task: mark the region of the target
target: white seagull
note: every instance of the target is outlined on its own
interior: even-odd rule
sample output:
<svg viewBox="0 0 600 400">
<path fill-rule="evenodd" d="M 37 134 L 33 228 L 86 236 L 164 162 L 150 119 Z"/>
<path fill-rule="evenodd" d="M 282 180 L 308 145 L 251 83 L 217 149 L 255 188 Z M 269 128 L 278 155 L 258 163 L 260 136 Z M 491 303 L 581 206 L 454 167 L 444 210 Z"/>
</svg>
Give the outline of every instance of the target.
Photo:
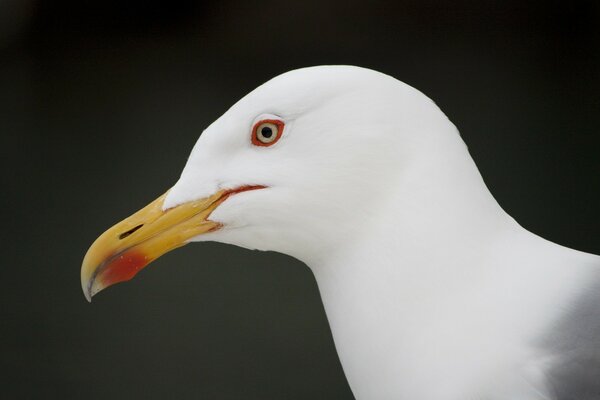
<svg viewBox="0 0 600 400">
<path fill-rule="evenodd" d="M 291 71 L 272 79 L 241 99 L 202 133 L 177 183 L 166 194 L 102 234 L 86 253 L 80 274 L 86 299 L 112 284 L 130 279 L 147 264 L 168 251 L 193 241 L 218 241 L 251 249 L 279 251 L 307 263 L 316 277 L 341 362 L 356 399 L 471 400 L 600 399 L 600 257 L 559 246 L 525 230 L 498 205 L 485 184 L 455 126 L 430 99 L 417 90 L 389 76 L 371 70 L 348 66 L 320 66 Z"/>
</svg>

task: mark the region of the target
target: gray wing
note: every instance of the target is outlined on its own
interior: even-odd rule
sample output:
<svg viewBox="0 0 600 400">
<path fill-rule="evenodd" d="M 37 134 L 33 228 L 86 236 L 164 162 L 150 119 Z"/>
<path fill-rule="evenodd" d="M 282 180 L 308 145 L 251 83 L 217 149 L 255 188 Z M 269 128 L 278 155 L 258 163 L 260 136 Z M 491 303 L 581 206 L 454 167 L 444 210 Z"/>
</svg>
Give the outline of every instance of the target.
<svg viewBox="0 0 600 400">
<path fill-rule="evenodd" d="M 588 288 L 566 312 L 564 316 L 558 321 L 543 342 L 543 347 L 557 357 L 557 361 L 546 373 L 549 384 L 550 392 L 554 400 L 600 400 L 600 273 L 598 279 L 590 284 Z"/>
</svg>

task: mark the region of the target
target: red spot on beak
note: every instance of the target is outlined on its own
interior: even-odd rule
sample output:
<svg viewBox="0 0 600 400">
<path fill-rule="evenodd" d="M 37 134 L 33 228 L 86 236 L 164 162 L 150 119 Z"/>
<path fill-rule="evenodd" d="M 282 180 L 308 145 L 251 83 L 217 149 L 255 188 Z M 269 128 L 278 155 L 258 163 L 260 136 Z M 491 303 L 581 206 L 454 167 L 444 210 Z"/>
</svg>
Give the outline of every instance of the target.
<svg viewBox="0 0 600 400">
<path fill-rule="evenodd" d="M 134 251 L 130 250 L 122 253 L 116 256 L 105 266 L 104 270 L 101 274 L 100 278 L 104 286 L 109 286 L 113 284 L 130 280 L 151 261 L 147 259 L 144 255 Z"/>
</svg>

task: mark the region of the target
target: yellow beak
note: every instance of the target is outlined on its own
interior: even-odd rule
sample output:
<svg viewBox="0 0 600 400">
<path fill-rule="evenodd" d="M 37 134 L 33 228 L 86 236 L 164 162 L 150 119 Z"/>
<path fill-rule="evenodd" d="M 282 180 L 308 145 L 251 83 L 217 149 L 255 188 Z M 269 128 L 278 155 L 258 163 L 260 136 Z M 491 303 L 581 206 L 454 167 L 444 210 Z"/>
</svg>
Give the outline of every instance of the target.
<svg viewBox="0 0 600 400">
<path fill-rule="evenodd" d="M 221 224 L 208 220 L 210 213 L 229 197 L 235 194 L 251 190 L 264 189 L 263 185 L 251 185 L 228 190 L 222 190 L 208 197 L 163 210 L 163 205 L 167 192 L 139 211 L 107 230 L 94 242 L 85 255 L 81 269 L 81 283 L 86 300 L 91 301 L 92 296 L 107 287 L 117 283 L 130 280 L 142 269 L 151 262 L 167 252 L 187 244 L 189 240 L 201 234 L 219 229 Z"/>
<path fill-rule="evenodd" d="M 209 197 L 186 203 L 167 210 L 162 209 L 166 193 L 139 211 L 107 230 L 94 242 L 87 252 L 82 263 L 81 274 L 82 289 L 88 301 L 91 301 L 91 297 L 108 286 L 131 279 L 143 268 L 151 262 L 167 252 L 184 245 L 192 238 L 220 227 L 218 223 L 208 220 L 210 213 L 231 194 L 231 191 L 222 190 Z"/>
</svg>

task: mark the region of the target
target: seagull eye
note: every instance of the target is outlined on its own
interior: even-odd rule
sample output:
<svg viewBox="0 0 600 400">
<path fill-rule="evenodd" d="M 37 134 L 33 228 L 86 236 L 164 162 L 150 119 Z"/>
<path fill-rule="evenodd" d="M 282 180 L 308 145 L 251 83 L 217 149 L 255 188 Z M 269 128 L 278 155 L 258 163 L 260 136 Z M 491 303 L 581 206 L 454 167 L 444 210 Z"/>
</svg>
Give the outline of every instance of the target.
<svg viewBox="0 0 600 400">
<path fill-rule="evenodd" d="M 284 125 L 283 121 L 274 119 L 265 119 L 256 123 L 253 128 L 252 135 L 252 144 L 259 146 L 270 146 L 274 144 L 278 141 L 281 136 L 283 132 Z"/>
</svg>

